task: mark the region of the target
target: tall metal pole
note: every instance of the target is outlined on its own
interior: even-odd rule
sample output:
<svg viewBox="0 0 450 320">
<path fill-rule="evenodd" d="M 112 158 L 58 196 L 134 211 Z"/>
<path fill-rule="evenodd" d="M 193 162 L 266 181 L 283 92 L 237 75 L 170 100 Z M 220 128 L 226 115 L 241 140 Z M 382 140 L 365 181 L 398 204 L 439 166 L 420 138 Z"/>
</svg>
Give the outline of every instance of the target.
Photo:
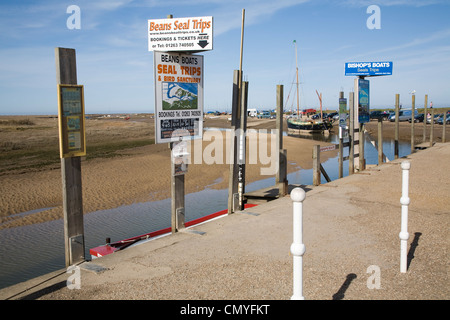
<svg viewBox="0 0 450 320">
<path fill-rule="evenodd" d="M 298 120 L 300 118 L 299 107 L 299 85 L 298 72 L 298 68 L 297 45 L 296 40 L 294 40 L 295 48 L 296 66 L 296 80 L 297 98 L 297 116 Z"/>
<path fill-rule="evenodd" d="M 243 78 L 242 74 L 243 54 L 244 30 L 245 10 L 246 9 L 242 9 L 242 17 L 241 34 L 240 55 L 239 73 L 238 84 L 238 91 L 239 89 L 238 96 L 238 117 L 237 117 L 240 121 L 241 117 L 241 106 L 242 100 L 241 102 L 242 96 L 242 78 Z"/>
</svg>

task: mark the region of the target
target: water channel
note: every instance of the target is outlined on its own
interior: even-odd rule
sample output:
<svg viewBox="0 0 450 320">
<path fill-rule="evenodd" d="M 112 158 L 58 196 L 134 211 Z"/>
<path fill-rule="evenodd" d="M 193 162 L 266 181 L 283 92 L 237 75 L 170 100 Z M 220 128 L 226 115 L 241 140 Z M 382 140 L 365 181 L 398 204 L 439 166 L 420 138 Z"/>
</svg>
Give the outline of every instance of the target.
<svg viewBox="0 0 450 320">
<path fill-rule="evenodd" d="M 0 230 L 0 289 L 61 269 L 65 268 L 64 248 L 63 219 L 26 226 Z M 170 198 L 165 200 L 142 203 L 89 213 L 84 216 L 86 256 L 90 258 L 89 249 L 104 244 L 107 237 L 115 241 L 170 227 L 171 203 Z M 227 208 L 228 189 L 216 190 L 208 187 L 200 192 L 185 195 L 185 206 L 186 222 Z M 289 184 L 312 185 L 312 170 L 301 169 L 288 175 Z M 322 164 L 331 180 L 338 179 L 338 157 L 334 157 Z M 365 146 L 365 152 L 366 164 L 378 164 L 378 152 L 370 142 L 366 141 Z M 252 191 L 275 185 L 275 178 L 271 177 L 247 184 L 246 191 Z M 383 150 L 388 159 L 394 159 L 394 140 L 384 140 L 383 145 Z M 334 143 L 338 143 L 338 137 L 333 134 L 326 136 L 321 135 L 315 136 L 310 135 L 301 137 Z M 399 156 L 403 157 L 410 153 L 410 144 L 399 142 Z M 344 177 L 348 175 L 348 161 L 344 161 Z M 348 156 L 348 148 L 344 148 L 344 156 Z M 45 211 L 47 208 L 32 211 Z M 322 176 L 322 184 L 326 182 Z"/>
</svg>

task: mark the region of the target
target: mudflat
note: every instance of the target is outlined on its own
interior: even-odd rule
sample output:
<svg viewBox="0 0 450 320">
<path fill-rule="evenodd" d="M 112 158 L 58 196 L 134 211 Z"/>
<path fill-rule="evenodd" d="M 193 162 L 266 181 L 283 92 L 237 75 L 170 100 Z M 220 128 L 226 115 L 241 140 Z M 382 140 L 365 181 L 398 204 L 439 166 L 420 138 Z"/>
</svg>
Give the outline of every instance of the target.
<svg viewBox="0 0 450 320">
<path fill-rule="evenodd" d="M 154 144 L 154 120 L 150 114 L 139 114 L 128 116 L 89 115 L 86 120 L 86 134 L 87 156 L 82 158 L 83 213 L 87 213 L 135 203 L 170 198 L 170 150 L 168 144 Z M 2 196 L 0 200 L 0 229 L 14 227 L 62 218 L 62 189 L 59 151 L 58 120 L 56 116 L 0 116 L 0 188 Z M 202 157 L 198 158 L 194 153 L 197 149 L 192 145 L 192 162 L 189 166 L 185 184 L 186 193 L 196 192 L 208 188 L 224 189 L 228 187 L 229 164 L 226 153 L 228 140 L 225 132 L 213 129 L 231 128 L 227 116 L 206 117 L 204 124 L 206 130 L 202 144 Z M 316 144 L 328 145 L 324 142 L 285 136 L 283 142 L 288 154 L 288 172 L 292 172 L 301 168 L 308 169 L 312 167 L 312 146 Z M 272 138 L 264 134 L 275 127 L 275 119 L 249 119 L 247 128 L 253 128 L 257 133 L 256 138 L 267 140 L 267 150 L 261 154 L 271 156 Z M 270 167 L 271 163 L 261 163 L 259 155 L 261 150 L 255 156 L 256 149 L 249 149 L 256 160 L 246 166 L 246 179 L 248 183 L 269 177 L 268 175 L 261 176 L 261 169 Z M 335 156 L 337 152 L 329 152 L 321 157 L 323 161 Z M 205 160 L 205 154 L 212 155 L 213 159 Z M 223 150 L 221 156 L 215 153 Z M 193 159 L 201 159 L 200 163 Z"/>
</svg>

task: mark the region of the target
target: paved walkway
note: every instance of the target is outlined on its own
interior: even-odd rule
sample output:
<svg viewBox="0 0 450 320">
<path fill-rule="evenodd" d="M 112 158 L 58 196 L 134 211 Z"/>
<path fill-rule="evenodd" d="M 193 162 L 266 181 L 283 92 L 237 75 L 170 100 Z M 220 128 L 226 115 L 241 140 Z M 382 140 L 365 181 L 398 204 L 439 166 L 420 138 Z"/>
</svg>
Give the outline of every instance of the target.
<svg viewBox="0 0 450 320">
<path fill-rule="evenodd" d="M 415 152 L 411 155 L 317 187 L 303 186 L 306 192 L 303 215 L 304 229 L 303 239 L 306 249 L 303 259 L 304 298 L 321 300 L 344 299 L 352 300 L 365 299 L 399 300 L 408 299 L 450 299 L 449 271 L 450 181 L 450 143 Z M 290 249 L 292 241 L 292 200 L 287 196 L 250 209 L 191 228 L 206 233 L 184 232 L 167 236 L 81 265 L 81 288 L 69 290 L 65 284 L 69 276 L 64 270 L 1 290 L 0 300 L 16 295 L 11 299 L 98 299 L 211 300 L 217 299 L 288 300 L 293 294 L 292 277 L 293 270 Z M 399 262 L 400 258 L 401 176 L 400 162 L 411 161 L 409 196 L 411 200 L 409 211 L 408 272 L 400 273 Z M 372 265 L 379 269 L 380 289 L 369 288 L 377 274 L 369 272 Z"/>
</svg>

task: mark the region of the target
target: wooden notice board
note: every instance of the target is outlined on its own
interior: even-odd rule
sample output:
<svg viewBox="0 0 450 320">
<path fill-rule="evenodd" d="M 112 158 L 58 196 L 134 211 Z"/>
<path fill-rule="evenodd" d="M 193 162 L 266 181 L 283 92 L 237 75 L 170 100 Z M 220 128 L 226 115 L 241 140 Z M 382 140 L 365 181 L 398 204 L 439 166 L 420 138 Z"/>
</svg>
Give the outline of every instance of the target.
<svg viewBox="0 0 450 320">
<path fill-rule="evenodd" d="M 84 93 L 83 85 L 74 85 L 58 84 L 58 113 L 59 127 L 60 149 L 60 157 L 64 158 L 82 156 L 86 156 L 85 129 Z"/>
</svg>

